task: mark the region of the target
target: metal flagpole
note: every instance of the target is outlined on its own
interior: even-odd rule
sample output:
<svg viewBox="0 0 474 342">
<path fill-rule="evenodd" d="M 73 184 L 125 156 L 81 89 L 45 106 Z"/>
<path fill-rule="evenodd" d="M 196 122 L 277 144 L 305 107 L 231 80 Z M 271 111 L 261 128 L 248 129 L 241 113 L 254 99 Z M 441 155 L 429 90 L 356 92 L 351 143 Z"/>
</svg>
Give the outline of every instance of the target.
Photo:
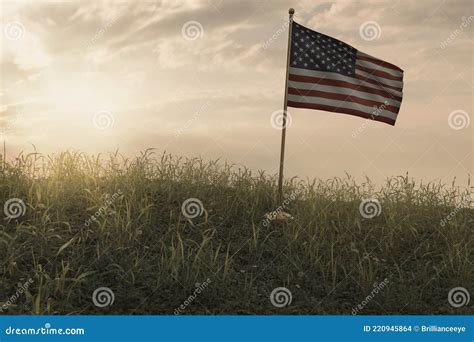
<svg viewBox="0 0 474 342">
<path fill-rule="evenodd" d="M 278 197 L 280 203 L 283 197 L 283 176 L 284 160 L 285 144 L 286 132 L 287 110 L 287 105 L 288 83 L 289 72 L 290 56 L 291 45 L 292 25 L 294 12 L 295 12 L 293 8 L 289 8 L 289 29 L 288 36 L 287 59 L 286 70 L 285 89 L 283 109 L 282 132 L 281 144 L 280 163 L 279 175 L 278 188 Z"/>
</svg>

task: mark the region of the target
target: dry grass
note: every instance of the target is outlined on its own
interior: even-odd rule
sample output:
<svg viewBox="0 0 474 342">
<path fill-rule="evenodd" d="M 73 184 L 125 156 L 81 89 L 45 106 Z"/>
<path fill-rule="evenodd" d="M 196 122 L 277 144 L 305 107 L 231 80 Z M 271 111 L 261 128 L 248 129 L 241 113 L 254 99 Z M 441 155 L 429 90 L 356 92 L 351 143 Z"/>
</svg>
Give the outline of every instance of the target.
<svg viewBox="0 0 474 342">
<path fill-rule="evenodd" d="M 371 292 L 373 284 L 389 278 L 389 285 L 364 307 L 363 314 L 466 313 L 472 306 L 456 309 L 448 305 L 447 294 L 452 287 L 461 286 L 473 290 L 473 209 L 458 207 L 470 188 L 435 184 L 417 184 L 405 177 L 390 178 L 379 190 L 368 180 L 359 186 L 350 178 L 305 182 L 295 179 L 285 181 L 285 193 L 289 195 L 283 206 L 295 219 L 280 223 L 263 221 L 265 213 L 278 208 L 275 177 L 222 163 L 155 155 L 149 150 L 132 160 L 123 158 L 118 154 L 100 157 L 71 152 L 50 156 L 36 154 L 21 155 L 14 161 L 6 164 L 0 175 L 0 205 L 12 198 L 22 199 L 26 205 L 26 213 L 17 219 L 5 218 L 0 221 L 0 307 L 17 291 L 18 283 L 33 278 L 33 284 L 4 312 L 18 314 L 170 314 L 193 293 L 196 283 L 211 279 L 210 285 L 184 310 L 184 314 L 336 314 L 347 314 Z M 292 305 L 281 309 L 273 307 L 269 300 L 270 291 L 280 285 L 292 290 Z M 91 299 L 93 291 L 102 286 L 112 288 L 116 301 L 107 308 L 96 308 Z M 382 207 L 381 214 L 371 219 L 360 216 L 359 205 L 364 198 L 378 198 Z M 181 211 L 181 204 L 188 198 L 199 198 L 205 209 L 201 216 L 188 220 Z M 454 211 L 452 218 L 443 225 L 439 223 Z M 87 220 L 98 211 L 96 220 Z"/>
</svg>

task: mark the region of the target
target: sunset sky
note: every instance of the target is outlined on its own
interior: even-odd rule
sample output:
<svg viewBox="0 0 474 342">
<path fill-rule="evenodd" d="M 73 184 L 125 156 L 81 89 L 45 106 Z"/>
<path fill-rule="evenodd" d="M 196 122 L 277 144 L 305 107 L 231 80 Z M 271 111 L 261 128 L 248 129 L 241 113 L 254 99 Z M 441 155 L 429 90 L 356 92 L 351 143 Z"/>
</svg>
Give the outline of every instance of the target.
<svg viewBox="0 0 474 342">
<path fill-rule="evenodd" d="M 0 139 L 6 141 L 8 157 L 12 157 L 20 151 L 33 151 L 33 144 L 42 154 L 71 149 L 94 153 L 118 150 L 130 156 L 148 148 L 188 157 L 218 158 L 275 174 L 278 170 L 281 132 L 271 125 L 272 112 L 282 110 L 285 78 L 288 8 L 296 8 L 295 21 L 320 32 L 342 40 L 364 52 L 397 65 L 404 70 L 404 97 L 396 125 L 392 126 L 347 115 L 313 110 L 288 108 L 293 122 L 287 131 L 285 176 L 331 178 L 349 173 L 359 180 L 366 176 L 378 182 L 389 176 L 410 174 L 417 180 L 451 182 L 456 176 L 460 185 L 466 185 L 468 176 L 473 173 L 473 92 L 474 10 L 472 1 L 407 0 L 323 1 L 234 1 L 229 0 L 179 1 L 98 1 L 1 1 L 1 30 Z M 374 30 L 366 34 L 362 29 L 368 25 Z"/>
</svg>

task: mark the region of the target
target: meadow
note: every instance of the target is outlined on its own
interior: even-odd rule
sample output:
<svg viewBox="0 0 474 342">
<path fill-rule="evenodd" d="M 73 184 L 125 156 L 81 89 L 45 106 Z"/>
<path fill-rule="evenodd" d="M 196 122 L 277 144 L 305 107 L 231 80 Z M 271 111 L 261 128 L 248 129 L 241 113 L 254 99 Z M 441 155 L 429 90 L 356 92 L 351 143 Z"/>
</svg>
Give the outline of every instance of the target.
<svg viewBox="0 0 474 342">
<path fill-rule="evenodd" d="M 359 184 L 350 176 L 326 180 L 285 179 L 284 187 L 285 199 L 278 201 L 276 176 L 219 161 L 179 158 L 147 150 L 132 160 L 118 154 L 92 156 L 72 151 L 46 156 L 38 153 L 22 154 L 12 160 L 1 160 L 0 185 L 0 314 L 288 314 L 473 314 L 473 300 L 459 308 L 449 304 L 448 294 L 452 288 L 463 287 L 473 292 L 474 287 L 473 259 L 474 212 L 470 195 L 471 184 L 445 184 L 414 181 L 406 175 L 391 178 L 381 185 L 372 184 L 369 179 Z M 276 221 L 266 214 L 273 211 L 290 213 L 291 217 Z M 278 298 L 271 293 L 278 288 L 285 288 Z"/>
</svg>

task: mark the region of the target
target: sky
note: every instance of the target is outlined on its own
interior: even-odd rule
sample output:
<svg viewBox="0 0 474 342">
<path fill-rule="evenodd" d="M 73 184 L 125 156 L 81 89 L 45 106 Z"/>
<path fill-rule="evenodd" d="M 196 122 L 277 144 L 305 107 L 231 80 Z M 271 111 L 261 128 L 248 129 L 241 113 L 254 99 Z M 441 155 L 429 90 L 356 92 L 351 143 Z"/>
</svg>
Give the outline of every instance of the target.
<svg viewBox="0 0 474 342">
<path fill-rule="evenodd" d="M 291 124 L 287 130 L 285 165 L 285 177 L 322 178 L 344 177 L 346 173 L 359 180 L 369 178 L 377 183 L 391 176 L 407 175 L 423 182 L 436 181 L 466 185 L 474 166 L 473 101 L 474 4 L 468 0 L 445 0 L 286 1 L 188 0 L 178 1 L 1 1 L 0 139 L 7 145 L 7 158 L 12 158 L 21 151 L 30 152 L 35 148 L 45 154 L 71 149 L 91 153 L 107 153 L 117 150 L 130 157 L 148 148 L 155 148 L 158 154 L 166 152 L 179 156 L 221 160 L 274 174 L 278 173 L 281 132 L 275 123 L 282 110 L 285 80 L 288 8 L 295 8 L 295 22 L 343 41 L 366 53 L 396 65 L 404 70 L 404 94 L 401 109 L 395 126 L 347 115 L 315 110 L 288 108 Z"/>
</svg>

